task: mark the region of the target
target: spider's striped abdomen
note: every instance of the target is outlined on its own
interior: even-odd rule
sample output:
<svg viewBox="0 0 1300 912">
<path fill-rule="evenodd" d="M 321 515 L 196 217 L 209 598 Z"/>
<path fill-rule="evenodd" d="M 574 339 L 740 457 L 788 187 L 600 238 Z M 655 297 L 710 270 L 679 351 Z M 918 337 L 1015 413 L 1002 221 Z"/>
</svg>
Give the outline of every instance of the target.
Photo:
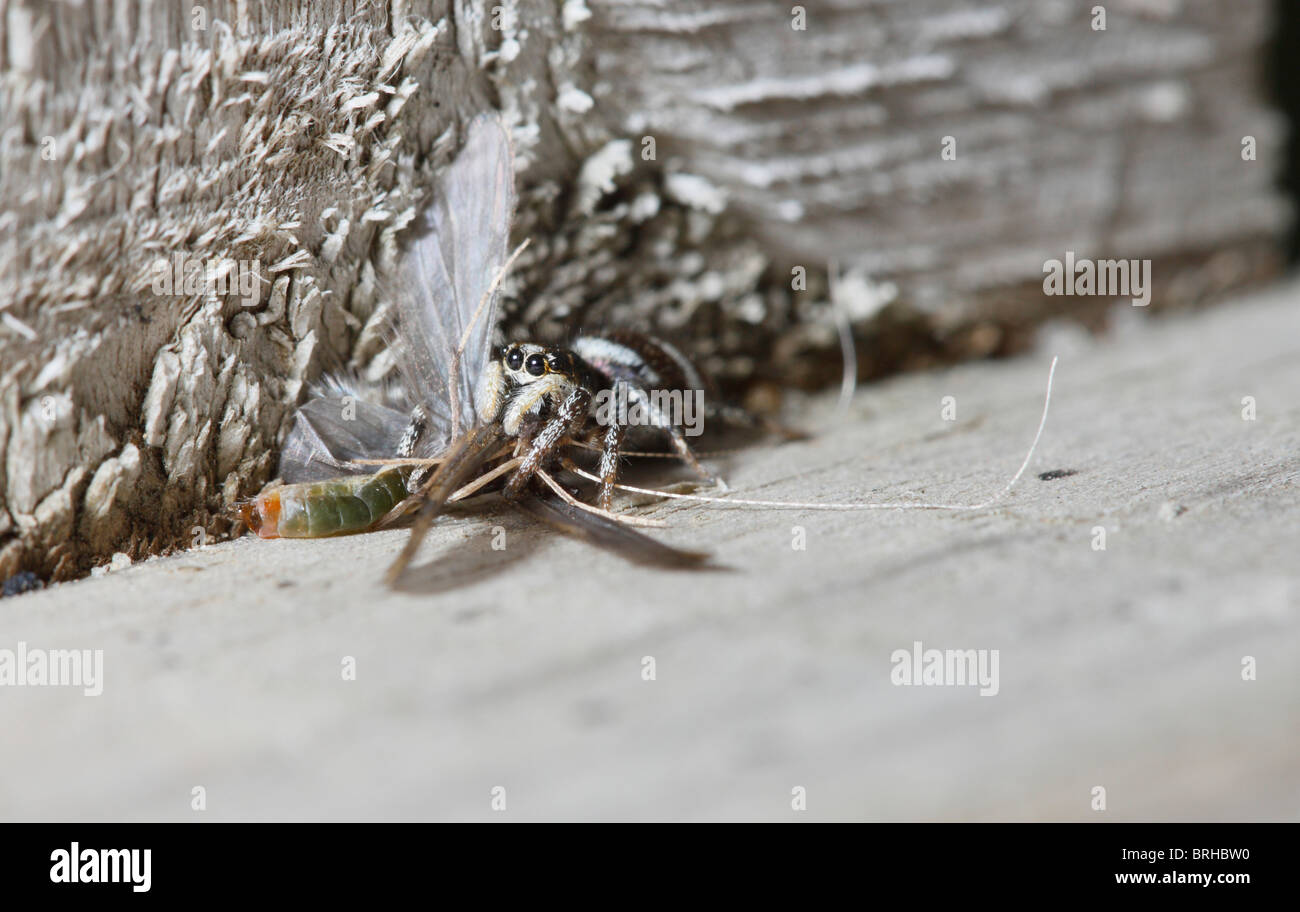
<svg viewBox="0 0 1300 912">
<path fill-rule="evenodd" d="M 262 538 L 314 538 L 365 531 L 372 527 L 407 496 L 406 469 L 391 468 L 369 475 L 350 476 L 334 480 L 278 486 L 259 495 L 240 509 L 246 524 Z"/>
<path fill-rule="evenodd" d="M 693 363 L 675 347 L 664 341 L 641 333 L 624 330 L 618 330 L 600 335 L 583 336 L 573 341 L 573 349 L 585 362 L 610 381 L 621 379 L 631 381 L 648 389 L 708 389 L 708 383 Z"/>
</svg>

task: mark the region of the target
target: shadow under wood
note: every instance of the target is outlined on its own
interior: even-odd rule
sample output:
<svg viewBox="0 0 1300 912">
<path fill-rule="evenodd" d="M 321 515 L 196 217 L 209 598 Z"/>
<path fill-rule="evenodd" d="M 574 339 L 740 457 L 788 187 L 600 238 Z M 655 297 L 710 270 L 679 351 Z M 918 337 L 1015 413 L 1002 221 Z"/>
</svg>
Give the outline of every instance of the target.
<svg viewBox="0 0 1300 912">
<path fill-rule="evenodd" d="M 394 590 L 408 594 L 430 595 L 448 593 L 474 585 L 509 570 L 511 566 L 540 550 L 546 543 L 545 530 L 539 530 L 527 523 L 518 523 L 512 516 L 507 523 L 495 510 L 493 514 L 482 513 L 474 520 L 479 524 L 466 539 L 437 552 L 428 563 L 410 566 L 393 585 Z M 492 529 L 500 525 L 506 533 L 506 547 L 497 550 L 492 547 L 496 535 Z"/>
</svg>

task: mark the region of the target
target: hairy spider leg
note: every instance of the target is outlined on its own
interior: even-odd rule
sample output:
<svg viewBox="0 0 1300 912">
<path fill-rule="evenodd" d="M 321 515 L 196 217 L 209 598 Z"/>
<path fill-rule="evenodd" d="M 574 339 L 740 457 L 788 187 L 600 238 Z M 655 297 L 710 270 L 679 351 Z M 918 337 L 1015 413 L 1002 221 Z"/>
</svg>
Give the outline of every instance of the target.
<svg viewBox="0 0 1300 912">
<path fill-rule="evenodd" d="M 626 431 L 626 426 L 619 422 L 613 422 L 606 427 L 603 437 L 599 472 L 601 479 L 597 502 L 598 506 L 606 512 L 610 511 L 612 499 L 620 468 L 620 455 L 622 444 Z"/>
<path fill-rule="evenodd" d="M 560 404 L 553 415 L 532 438 L 521 463 L 508 480 L 503 491 L 503 496 L 508 500 L 518 500 L 535 474 L 559 449 L 568 435 L 577 431 L 587 418 L 593 396 L 585 387 L 575 387 Z"/>
</svg>

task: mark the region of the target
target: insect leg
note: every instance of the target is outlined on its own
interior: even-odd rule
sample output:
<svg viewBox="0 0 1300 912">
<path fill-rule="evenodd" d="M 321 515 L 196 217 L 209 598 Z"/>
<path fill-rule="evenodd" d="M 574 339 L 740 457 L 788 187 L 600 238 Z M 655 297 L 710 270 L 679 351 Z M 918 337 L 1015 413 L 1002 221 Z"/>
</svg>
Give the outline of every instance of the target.
<svg viewBox="0 0 1300 912">
<path fill-rule="evenodd" d="M 434 520 L 441 512 L 448 498 L 456 491 L 473 478 L 478 469 L 487 459 L 492 458 L 502 441 L 499 429 L 492 425 L 480 425 L 458 439 L 444 456 L 444 461 L 416 491 L 424 498 L 412 524 L 410 535 L 403 549 L 387 571 L 386 582 L 391 586 L 413 558 Z"/>
</svg>

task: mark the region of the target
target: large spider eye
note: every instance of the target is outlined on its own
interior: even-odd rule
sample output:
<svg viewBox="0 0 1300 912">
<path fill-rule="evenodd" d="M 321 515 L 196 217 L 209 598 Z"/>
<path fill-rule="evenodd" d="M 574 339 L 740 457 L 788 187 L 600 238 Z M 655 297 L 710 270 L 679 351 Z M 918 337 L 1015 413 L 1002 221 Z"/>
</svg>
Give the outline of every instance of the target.
<svg viewBox="0 0 1300 912">
<path fill-rule="evenodd" d="M 517 348 L 513 348 L 506 354 L 505 362 L 508 368 L 512 370 L 519 370 L 523 363 L 524 356 L 521 350 Z"/>
<path fill-rule="evenodd" d="M 528 373 L 534 376 L 540 376 L 546 371 L 546 363 L 545 358 L 541 353 L 536 353 L 528 357 L 526 364 L 526 369 Z"/>
</svg>

